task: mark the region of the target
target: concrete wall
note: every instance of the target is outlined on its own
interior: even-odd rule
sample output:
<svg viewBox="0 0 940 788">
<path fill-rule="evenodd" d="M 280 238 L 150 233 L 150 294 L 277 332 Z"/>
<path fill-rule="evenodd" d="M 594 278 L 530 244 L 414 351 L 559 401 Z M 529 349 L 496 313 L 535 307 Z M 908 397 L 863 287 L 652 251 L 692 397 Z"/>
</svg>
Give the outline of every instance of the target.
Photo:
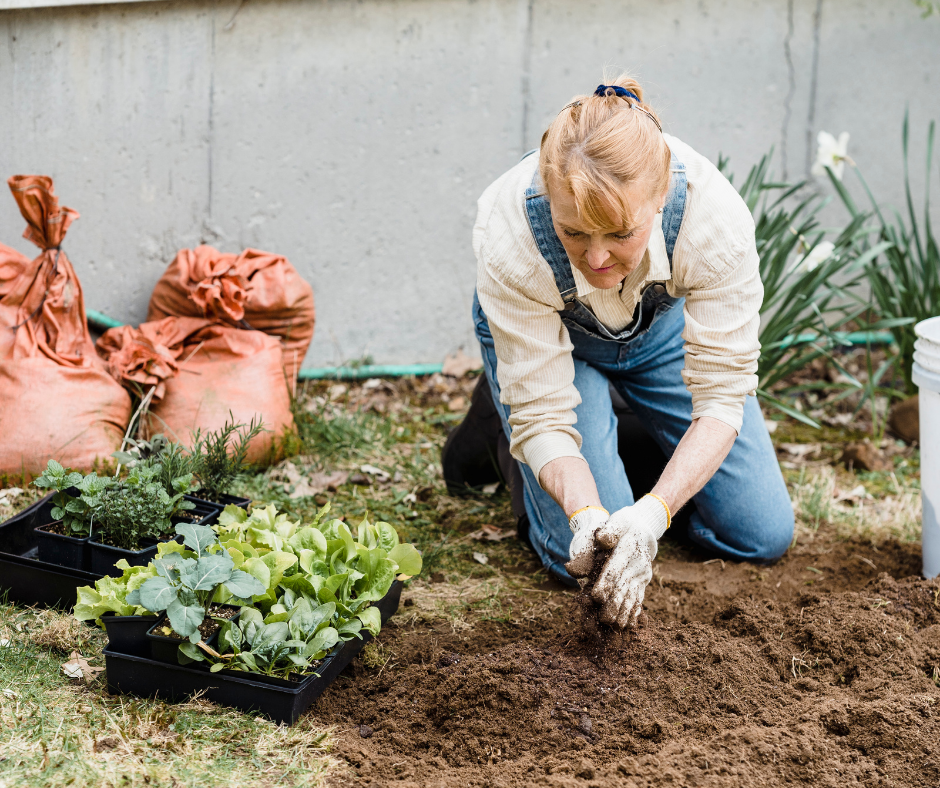
<svg viewBox="0 0 940 788">
<path fill-rule="evenodd" d="M 664 0 L 660 2 L 597 0 L 194 0 L 0 11 L 0 174 L 52 174 L 62 201 L 83 213 L 67 238 L 67 249 L 83 281 L 88 306 L 128 322 L 143 319 L 151 287 L 178 248 L 208 241 L 229 252 L 252 246 L 285 253 L 316 289 L 319 325 L 306 365 L 332 364 L 370 354 L 379 363 L 435 362 L 459 346 L 473 349 L 468 310 L 476 275 L 469 237 L 479 192 L 538 140 L 547 123 L 571 95 L 596 86 L 605 66 L 623 66 L 639 74 L 670 130 L 712 158 L 723 151 L 740 177 L 773 144 L 777 151 L 777 171 L 795 179 L 807 173 L 818 129 L 852 132 L 851 150 L 879 197 L 901 203 L 900 126 L 905 107 L 910 106 L 918 169 L 928 119 L 940 117 L 940 19 L 923 20 L 908 0 Z M 0 241 L 30 253 L 13 200 L 0 197 Z"/>
</svg>

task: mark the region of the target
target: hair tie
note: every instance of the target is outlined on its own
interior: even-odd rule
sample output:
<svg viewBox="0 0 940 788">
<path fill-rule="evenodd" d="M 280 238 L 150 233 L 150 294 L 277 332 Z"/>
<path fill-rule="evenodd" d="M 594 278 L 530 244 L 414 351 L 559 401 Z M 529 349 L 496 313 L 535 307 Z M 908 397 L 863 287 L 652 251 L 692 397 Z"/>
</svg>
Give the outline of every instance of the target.
<svg viewBox="0 0 940 788">
<path fill-rule="evenodd" d="M 608 89 L 613 90 L 616 96 L 623 98 L 631 98 L 639 103 L 640 101 L 638 97 L 632 92 L 622 87 L 618 86 L 605 85 L 601 84 L 595 89 L 594 96 L 602 97 L 606 96 L 606 92 Z"/>
</svg>

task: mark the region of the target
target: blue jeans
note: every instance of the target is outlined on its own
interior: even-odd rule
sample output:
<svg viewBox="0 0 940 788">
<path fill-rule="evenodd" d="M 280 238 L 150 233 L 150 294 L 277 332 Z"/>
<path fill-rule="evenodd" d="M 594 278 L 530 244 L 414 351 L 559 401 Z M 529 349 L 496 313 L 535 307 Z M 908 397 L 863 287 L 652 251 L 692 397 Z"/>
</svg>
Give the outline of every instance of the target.
<svg viewBox="0 0 940 788">
<path fill-rule="evenodd" d="M 634 496 L 618 452 L 617 425 L 607 382 L 614 386 L 669 458 L 691 424 L 692 402 L 681 376 L 684 364 L 682 300 L 661 306 L 649 329 L 627 343 L 603 340 L 575 330 L 568 331 L 574 347 L 575 385 L 583 402 L 575 409 L 576 427 L 583 439 L 581 450 L 593 474 L 603 506 L 611 512 L 634 504 Z M 729 559 L 763 562 L 780 558 L 792 541 L 794 522 L 792 505 L 756 397 L 746 397 L 742 428 L 729 454 L 711 480 L 693 497 L 697 511 L 690 517 L 689 536 L 693 542 Z M 545 566 L 562 580 L 573 583 L 563 566 L 568 559 L 571 534 L 565 513 L 539 485 L 529 466 L 521 463 L 531 543 Z M 507 438 L 511 431 L 508 423 L 509 407 L 499 402 L 498 361 L 486 317 L 475 296 L 472 314 L 488 380 Z"/>
</svg>

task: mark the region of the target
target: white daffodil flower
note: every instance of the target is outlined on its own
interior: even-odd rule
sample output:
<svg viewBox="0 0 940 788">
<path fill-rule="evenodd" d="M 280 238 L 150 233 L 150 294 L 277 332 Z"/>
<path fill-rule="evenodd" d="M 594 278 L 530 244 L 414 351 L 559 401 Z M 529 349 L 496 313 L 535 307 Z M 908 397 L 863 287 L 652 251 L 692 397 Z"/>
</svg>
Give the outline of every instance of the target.
<svg viewBox="0 0 940 788">
<path fill-rule="evenodd" d="M 815 176 L 823 176 L 827 168 L 831 170 L 836 178 L 842 181 L 845 160 L 851 162 L 847 154 L 847 147 L 850 136 L 848 132 L 843 132 L 837 140 L 828 132 L 820 131 L 816 140 L 818 144 L 816 160 L 810 172 Z"/>
<path fill-rule="evenodd" d="M 831 257 L 835 247 L 833 243 L 828 241 L 821 241 L 809 251 L 802 260 L 798 262 L 795 268 L 801 273 L 811 272 Z"/>
</svg>

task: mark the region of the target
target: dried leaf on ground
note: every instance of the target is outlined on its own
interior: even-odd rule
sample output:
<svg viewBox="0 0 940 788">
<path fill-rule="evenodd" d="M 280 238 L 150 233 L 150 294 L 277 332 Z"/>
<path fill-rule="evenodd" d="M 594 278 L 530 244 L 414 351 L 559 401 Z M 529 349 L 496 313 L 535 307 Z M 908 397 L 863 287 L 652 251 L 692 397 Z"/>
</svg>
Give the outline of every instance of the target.
<svg viewBox="0 0 940 788">
<path fill-rule="evenodd" d="M 447 407 L 450 412 L 457 412 L 463 410 L 466 406 L 466 398 L 462 396 L 458 396 L 453 398 L 447 403 Z"/>
<path fill-rule="evenodd" d="M 870 442 L 864 441 L 846 444 L 840 460 L 848 469 L 866 471 L 881 471 L 889 469 L 889 464 L 883 453 Z"/>
<path fill-rule="evenodd" d="M 96 674 L 105 670 L 104 668 L 90 666 L 86 658 L 82 657 L 78 651 L 72 651 L 70 655 L 70 660 L 61 665 L 62 672 L 70 678 L 77 679 L 84 679 L 86 683 L 91 683 L 94 679 Z"/>
<path fill-rule="evenodd" d="M 479 552 L 473 552 L 473 559 L 477 562 L 483 565 L 488 564 L 489 559 L 487 555 Z"/>
<path fill-rule="evenodd" d="M 460 348 L 456 353 L 447 356 L 443 364 L 442 370 L 442 374 L 446 376 L 460 378 L 470 372 L 478 370 L 482 368 L 482 358 L 470 358 Z"/>
<path fill-rule="evenodd" d="M 802 458 L 811 456 L 820 452 L 822 447 L 820 443 L 778 443 L 778 448 L 793 456 Z"/>
<path fill-rule="evenodd" d="M 374 477 L 380 483 L 386 483 L 390 481 L 391 475 L 386 471 L 376 466 L 369 464 L 360 465 L 360 471 Z"/>
<path fill-rule="evenodd" d="M 833 492 L 833 497 L 836 503 L 846 501 L 854 505 L 859 501 L 871 497 L 868 493 L 863 485 L 860 484 L 851 490 L 847 491 L 841 491 L 836 488 Z"/>
<path fill-rule="evenodd" d="M 513 538 L 516 534 L 510 529 L 502 529 L 493 525 L 488 524 L 484 524 L 479 530 L 469 534 L 469 538 L 477 541 L 484 540 L 498 542 L 508 538 Z"/>
<path fill-rule="evenodd" d="M 16 498 L 23 494 L 24 490 L 17 487 L 13 487 L 0 490 L 0 506 L 6 506 L 11 505 Z"/>
<path fill-rule="evenodd" d="M 290 462 L 286 462 L 277 471 L 277 478 L 283 479 L 287 485 L 294 488 L 288 497 L 292 499 L 316 495 L 323 492 L 330 491 L 336 492 L 337 488 L 347 482 L 349 474 L 342 471 L 336 471 L 332 472 L 322 471 L 310 473 L 303 472 Z"/>
<path fill-rule="evenodd" d="M 496 493 L 499 487 L 500 483 L 496 481 L 496 483 L 489 484 L 482 487 L 481 489 L 483 494 L 491 495 Z"/>
</svg>

